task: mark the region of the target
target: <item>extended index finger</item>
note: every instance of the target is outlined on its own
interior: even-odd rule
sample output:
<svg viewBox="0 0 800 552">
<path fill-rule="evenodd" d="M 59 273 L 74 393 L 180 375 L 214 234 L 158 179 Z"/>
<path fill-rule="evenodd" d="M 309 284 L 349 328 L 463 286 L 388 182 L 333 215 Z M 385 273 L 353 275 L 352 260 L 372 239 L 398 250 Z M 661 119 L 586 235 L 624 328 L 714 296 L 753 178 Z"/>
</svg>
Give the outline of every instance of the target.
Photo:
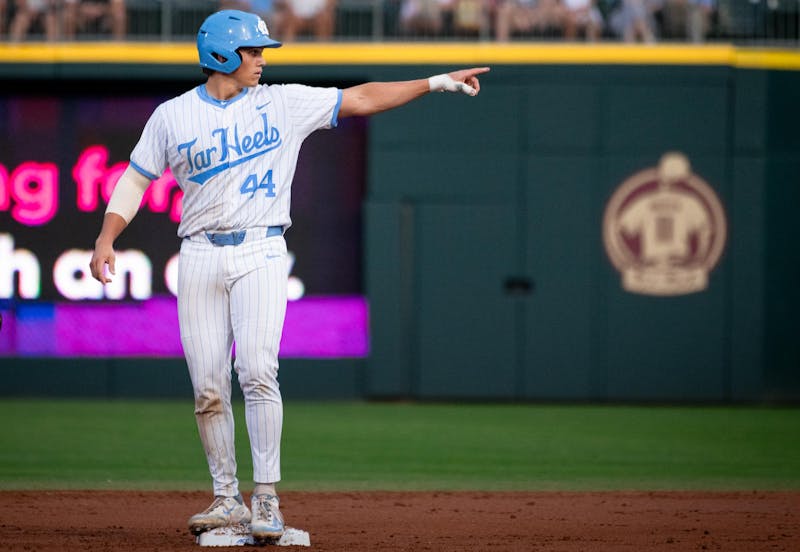
<svg viewBox="0 0 800 552">
<path fill-rule="evenodd" d="M 468 70 L 469 77 L 470 76 L 474 76 L 485 73 L 490 71 L 492 69 L 489 67 L 480 67 L 476 68 L 473 68 Z"/>
</svg>

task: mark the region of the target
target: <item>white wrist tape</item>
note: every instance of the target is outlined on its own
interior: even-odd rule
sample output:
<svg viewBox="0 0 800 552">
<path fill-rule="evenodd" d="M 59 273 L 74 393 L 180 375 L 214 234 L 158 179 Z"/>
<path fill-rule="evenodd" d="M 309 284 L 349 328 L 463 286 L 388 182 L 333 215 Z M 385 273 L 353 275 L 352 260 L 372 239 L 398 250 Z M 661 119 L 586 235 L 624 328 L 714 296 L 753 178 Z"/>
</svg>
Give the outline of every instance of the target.
<svg viewBox="0 0 800 552">
<path fill-rule="evenodd" d="M 145 192 L 150 183 L 150 179 L 140 173 L 130 165 L 129 165 L 119 179 L 113 191 L 106 209 L 106 213 L 115 213 L 119 215 L 128 223 L 131 221 L 138 211 L 140 205 Z"/>
<path fill-rule="evenodd" d="M 446 91 L 453 92 L 461 92 L 473 96 L 476 94 L 476 90 L 465 83 L 453 80 L 447 73 L 433 76 L 428 79 L 429 83 L 429 88 L 431 92 L 442 92 Z"/>
</svg>

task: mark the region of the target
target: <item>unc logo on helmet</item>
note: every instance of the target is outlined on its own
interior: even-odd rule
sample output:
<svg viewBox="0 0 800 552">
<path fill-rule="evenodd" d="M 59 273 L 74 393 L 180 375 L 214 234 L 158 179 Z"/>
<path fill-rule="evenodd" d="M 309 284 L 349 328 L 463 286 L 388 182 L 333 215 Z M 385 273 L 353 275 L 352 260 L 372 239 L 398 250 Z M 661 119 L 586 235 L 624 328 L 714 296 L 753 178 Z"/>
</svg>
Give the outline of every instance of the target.
<svg viewBox="0 0 800 552">
<path fill-rule="evenodd" d="M 197 48 L 201 67 L 228 74 L 233 72 L 241 65 L 241 59 L 236 51 L 240 47 L 258 47 L 273 48 L 280 47 L 281 43 L 270 38 L 268 28 L 265 22 L 257 15 L 237 10 L 222 10 L 209 16 L 200 27 L 197 38 Z"/>
</svg>

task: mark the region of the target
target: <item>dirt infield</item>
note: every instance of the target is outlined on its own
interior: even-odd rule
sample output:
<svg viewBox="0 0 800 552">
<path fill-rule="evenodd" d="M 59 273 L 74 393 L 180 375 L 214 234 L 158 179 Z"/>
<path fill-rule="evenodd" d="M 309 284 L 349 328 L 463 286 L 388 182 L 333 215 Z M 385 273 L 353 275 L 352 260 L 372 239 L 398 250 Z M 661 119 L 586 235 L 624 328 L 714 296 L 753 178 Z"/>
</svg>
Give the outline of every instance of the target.
<svg viewBox="0 0 800 552">
<path fill-rule="evenodd" d="M 507 552 L 528 551 L 675 551 L 712 550 L 752 552 L 800 550 L 800 493 L 755 492 L 745 493 L 635 492 L 562 493 L 374 492 L 332 493 L 283 492 L 281 504 L 289 525 L 311 533 L 311 550 L 346 552 L 431 551 L 441 552 L 470 550 Z M 29 551 L 43 550 L 76 551 L 162 551 L 201 550 L 185 527 L 188 516 L 208 506 L 209 495 L 195 492 L 154 492 L 0 491 L 0 550 Z M 310 550 L 303 547 L 269 549 Z"/>
</svg>

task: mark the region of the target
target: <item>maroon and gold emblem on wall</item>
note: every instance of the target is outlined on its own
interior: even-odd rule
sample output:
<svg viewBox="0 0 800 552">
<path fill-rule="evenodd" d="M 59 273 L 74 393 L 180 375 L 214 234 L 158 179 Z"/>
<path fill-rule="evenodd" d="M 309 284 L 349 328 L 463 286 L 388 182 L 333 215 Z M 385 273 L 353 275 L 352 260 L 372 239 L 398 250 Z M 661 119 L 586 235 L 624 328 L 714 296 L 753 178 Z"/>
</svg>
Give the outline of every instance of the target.
<svg viewBox="0 0 800 552">
<path fill-rule="evenodd" d="M 686 294 L 702 291 L 708 287 L 708 275 L 720 259 L 726 240 L 727 227 L 723 206 L 712 188 L 696 174 L 692 173 L 688 159 L 682 153 L 672 152 L 661 157 L 658 167 L 644 170 L 630 177 L 615 190 L 606 207 L 603 223 L 603 240 L 609 259 L 621 275 L 623 288 L 629 292 L 649 295 L 666 296 Z"/>
</svg>

